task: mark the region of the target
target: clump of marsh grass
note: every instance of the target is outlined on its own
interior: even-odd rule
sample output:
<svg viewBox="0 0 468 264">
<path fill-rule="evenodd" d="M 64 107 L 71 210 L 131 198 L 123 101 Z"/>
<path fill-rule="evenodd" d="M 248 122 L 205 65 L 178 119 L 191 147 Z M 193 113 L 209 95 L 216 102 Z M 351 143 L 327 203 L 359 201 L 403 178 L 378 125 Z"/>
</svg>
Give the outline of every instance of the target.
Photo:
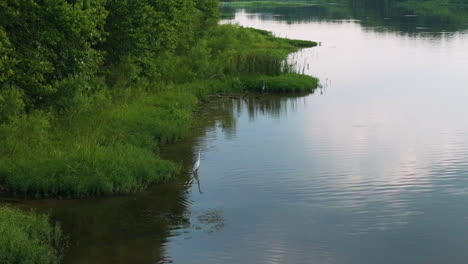
<svg viewBox="0 0 468 264">
<path fill-rule="evenodd" d="M 247 75 L 242 77 L 242 81 L 245 89 L 259 92 L 280 93 L 308 93 L 312 92 L 317 88 L 318 84 L 318 79 L 310 76 L 294 73 L 288 73 L 276 76 L 260 75 Z"/>
<path fill-rule="evenodd" d="M 0 263 L 39 263 L 56 264 L 60 263 L 62 257 L 64 245 L 64 241 L 61 229 L 59 225 L 51 226 L 47 215 L 35 214 L 32 212 L 23 212 L 17 209 L 2 206 L 0 209 Z"/>
</svg>

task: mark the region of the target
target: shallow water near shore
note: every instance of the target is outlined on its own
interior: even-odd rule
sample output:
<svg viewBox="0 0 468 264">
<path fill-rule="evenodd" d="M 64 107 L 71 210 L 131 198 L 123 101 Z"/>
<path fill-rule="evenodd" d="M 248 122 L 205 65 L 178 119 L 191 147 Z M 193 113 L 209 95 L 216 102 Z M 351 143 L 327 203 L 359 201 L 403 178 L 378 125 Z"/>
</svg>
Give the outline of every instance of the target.
<svg viewBox="0 0 468 264">
<path fill-rule="evenodd" d="M 466 119 L 468 91 L 468 33 L 466 24 L 424 20 L 411 14 L 358 15 L 354 12 L 334 12 L 329 14 L 317 7 L 309 7 L 308 12 L 301 8 L 262 10 L 236 9 L 234 22 L 246 26 L 273 31 L 275 35 L 291 38 L 319 41 L 322 45 L 292 54 L 290 58 L 300 71 L 320 78 L 322 87 L 309 96 L 298 97 L 252 95 L 242 100 L 215 100 L 200 107 L 191 136 L 176 144 L 167 146 L 161 150 L 163 157 L 181 162 L 188 172 L 201 149 L 201 165 L 196 178 L 187 172 L 169 183 L 152 187 L 136 195 L 84 200 L 62 201 L 48 200 L 27 202 L 26 206 L 50 213 L 53 218 L 61 222 L 70 239 L 69 251 L 64 263 L 370 263 L 464 263 L 468 257 L 468 227 L 468 123 Z"/>
</svg>

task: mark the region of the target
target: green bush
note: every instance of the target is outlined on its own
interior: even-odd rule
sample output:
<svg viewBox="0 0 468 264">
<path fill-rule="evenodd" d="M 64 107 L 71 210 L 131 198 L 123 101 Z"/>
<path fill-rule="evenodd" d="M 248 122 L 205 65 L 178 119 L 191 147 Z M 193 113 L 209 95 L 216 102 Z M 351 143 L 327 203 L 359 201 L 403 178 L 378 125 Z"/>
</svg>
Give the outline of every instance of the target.
<svg viewBox="0 0 468 264">
<path fill-rule="evenodd" d="M 71 3 L 62 0 L 26 1 L 5 0 L 0 2 L 0 33 L 0 37 L 5 47 L 9 43 L 13 49 L 7 57 L 14 62 L 9 69 L 13 74 L 9 74 L 8 78 L 3 80 L 3 84 L 9 85 L 21 90 L 28 109 L 45 109 L 55 105 L 56 94 L 62 87 L 56 86 L 57 82 L 61 82 L 67 79 L 79 79 L 86 83 L 96 75 L 102 63 L 104 52 L 92 48 L 104 39 L 103 26 L 107 13 L 100 1 L 75 1 Z M 70 95 L 60 94 L 73 98 L 79 91 L 69 90 L 70 86 L 65 86 Z M 83 89 L 87 86 L 73 86 L 74 89 Z"/>
<path fill-rule="evenodd" d="M 38 215 L 31 212 L 23 212 L 17 209 L 6 207 L 0 207 L 0 263 L 9 264 L 21 263 L 24 264 L 53 264 L 60 263 L 64 242 L 61 230 L 59 225 L 51 226 L 48 219 L 47 215 Z"/>
</svg>

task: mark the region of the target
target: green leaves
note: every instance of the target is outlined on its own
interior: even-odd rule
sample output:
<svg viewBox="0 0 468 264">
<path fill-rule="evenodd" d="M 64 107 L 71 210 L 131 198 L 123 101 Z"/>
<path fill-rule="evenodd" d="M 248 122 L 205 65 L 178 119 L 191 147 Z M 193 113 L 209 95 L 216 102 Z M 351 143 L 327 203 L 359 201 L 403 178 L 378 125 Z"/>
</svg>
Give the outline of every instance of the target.
<svg viewBox="0 0 468 264">
<path fill-rule="evenodd" d="M 126 57 L 131 56 L 143 65 L 147 64 L 146 57 L 155 57 L 164 52 L 171 52 L 181 48 L 188 48 L 194 40 L 200 11 L 196 9 L 194 1 L 178 0 L 109 0 L 106 5 L 109 15 L 106 21 L 105 28 L 109 35 L 103 46 L 108 55 L 106 60 L 106 64 L 118 64 Z"/>
<path fill-rule="evenodd" d="M 201 10 L 206 17 L 211 18 L 218 18 L 219 16 L 219 0 L 195 0 L 196 6 L 199 10 Z"/>
<path fill-rule="evenodd" d="M 14 73 L 13 68 L 16 62 L 13 57 L 13 48 L 3 28 L 3 27 L 0 26 L 0 83 L 3 83 L 7 81 L 13 74 Z"/>
<path fill-rule="evenodd" d="M 3 87 L 0 90 L 0 123 L 3 122 L 9 121 L 13 119 L 18 117 L 19 115 L 23 113 L 25 105 L 23 99 L 22 100 L 23 95 L 22 91 L 16 88 L 10 87 Z"/>
<path fill-rule="evenodd" d="M 52 110 L 59 112 L 67 111 L 77 106 L 74 99 L 93 90 L 92 82 L 101 75 L 109 75 L 111 69 L 119 68 L 122 63 L 139 74 L 132 79 L 138 83 L 141 79 L 156 81 L 161 74 L 161 69 L 154 63 L 162 53 L 187 54 L 196 41 L 204 22 L 210 19 L 217 18 L 218 6 L 217 0 L 43 0 L 5 0 L 0 2 L 0 87 L 8 88 L 10 92 L 2 92 L 3 105 L 13 88 L 19 94 L 27 112 L 37 109 Z M 112 81 L 117 78 L 111 74 L 107 79 Z"/>
<path fill-rule="evenodd" d="M 69 78 L 80 78 L 84 80 L 89 80 L 95 76 L 102 63 L 104 53 L 92 47 L 103 40 L 105 35 L 103 29 L 105 18 L 107 13 L 100 1 L 75 1 L 74 5 L 62 0 L 46 0 L 42 1 L 32 0 L 19 1 L 11 0 L 5 0 L 0 11 L 0 17 L 4 18 L 0 25 L 4 30 L 0 35 L 1 42 L 0 47 L 0 56 L 8 56 L 12 62 L 9 67 L 8 83 L 23 91 L 28 109 L 46 106 L 54 106 L 51 98 L 57 91 L 56 82 Z M 5 81 L 6 77 L 4 73 L 0 78 L 0 81 Z M 6 51 L 4 47 L 9 45 L 13 48 Z M 2 59 L 1 67 L 5 67 Z M 7 51 L 9 55 L 2 55 Z"/>
<path fill-rule="evenodd" d="M 14 263 L 49 264 L 60 263 L 63 246 L 63 238 L 61 229 L 58 225 L 54 227 L 50 226 L 48 216 L 44 215 L 36 215 L 31 212 L 23 212 L 17 209 L 2 206 L 0 209 L 0 263 Z"/>
</svg>

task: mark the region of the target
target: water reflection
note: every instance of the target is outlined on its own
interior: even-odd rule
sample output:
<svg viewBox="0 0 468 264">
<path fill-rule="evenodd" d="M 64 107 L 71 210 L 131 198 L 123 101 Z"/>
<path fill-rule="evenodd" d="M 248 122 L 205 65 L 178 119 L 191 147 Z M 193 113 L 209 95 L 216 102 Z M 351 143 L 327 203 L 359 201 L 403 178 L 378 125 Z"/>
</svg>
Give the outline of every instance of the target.
<svg viewBox="0 0 468 264">
<path fill-rule="evenodd" d="M 293 99 L 284 107 L 273 107 L 274 111 L 262 112 L 267 105 L 238 102 L 232 106 L 237 114 L 235 139 L 223 137 L 222 131 L 215 129 L 208 140 L 212 147 L 207 154 L 203 174 L 206 192 L 193 203 L 192 211 L 220 206 L 229 224 L 210 238 L 199 237 L 194 241 L 182 243 L 176 237 L 169 241 L 167 249 L 177 262 L 206 263 L 428 263 L 440 262 L 464 263 L 468 255 L 463 249 L 468 240 L 466 204 L 468 183 L 468 127 L 461 114 L 468 110 L 464 101 L 468 96 L 468 77 L 463 73 L 467 59 L 465 47 L 468 40 L 464 32 L 441 34 L 414 33 L 404 25 L 412 23 L 389 22 L 373 28 L 371 19 L 348 17 L 344 21 L 330 20 L 287 23 L 266 10 L 263 14 L 251 14 L 241 11 L 236 14 L 236 21 L 242 25 L 271 30 L 279 36 L 324 41 L 320 47 L 304 50 L 290 57 L 305 73 L 319 76 L 325 89 L 322 96 Z M 429 20 L 419 15 L 401 13 L 401 19 Z M 449 28 L 458 24 L 448 19 L 440 28 Z M 389 15 L 383 21 L 392 20 Z"/>
<path fill-rule="evenodd" d="M 212 139 L 220 134 L 230 141 L 236 140 L 236 126 L 238 117 L 247 114 L 252 122 L 259 116 L 268 115 L 278 118 L 293 109 L 299 99 L 265 95 L 253 95 L 240 100 L 222 99 L 213 101 L 203 106 L 196 115 L 197 119 L 192 135 L 177 144 L 168 146 L 162 151 L 166 158 L 182 162 L 184 173 L 176 180 L 162 185 L 154 186 L 144 192 L 133 195 L 84 200 L 64 200 L 14 201 L 20 206 L 28 208 L 32 207 L 42 212 L 50 213 L 53 219 L 60 222 L 69 236 L 70 246 L 64 263 L 173 263 L 173 256 L 167 253 L 165 247 L 173 238 L 189 240 L 202 234 L 212 234 L 223 230 L 226 220 L 221 209 L 215 205 L 200 209 L 194 208 L 195 192 L 204 196 L 201 183 L 204 179 L 204 159 L 199 171 L 193 174 L 189 172 L 198 155 L 198 149 L 202 149 L 203 153 L 212 151 Z M 207 186 L 206 194 L 213 191 L 211 187 Z"/>
<path fill-rule="evenodd" d="M 237 8 L 223 7 L 222 12 L 235 14 L 242 10 L 247 13 L 249 19 L 258 18 L 262 20 L 271 20 L 285 22 L 289 24 L 307 23 L 314 22 L 319 23 L 323 22 L 330 23 L 359 23 L 368 30 L 397 32 L 411 35 L 423 33 L 432 35 L 443 34 L 468 29 L 468 3 L 463 4 L 455 3 L 448 3 L 451 1 L 394 1 L 372 0 L 339 0 L 331 3 L 312 4 L 298 7 L 296 6 L 287 6 L 264 8 L 249 7 L 243 8 Z"/>
<path fill-rule="evenodd" d="M 193 174 L 193 179 L 195 180 L 198 187 L 198 190 L 201 195 L 203 193 L 201 189 L 201 185 L 199 176 L 198 175 L 198 171 L 195 171 Z M 193 182 L 194 181 L 190 182 L 193 183 Z"/>
</svg>

